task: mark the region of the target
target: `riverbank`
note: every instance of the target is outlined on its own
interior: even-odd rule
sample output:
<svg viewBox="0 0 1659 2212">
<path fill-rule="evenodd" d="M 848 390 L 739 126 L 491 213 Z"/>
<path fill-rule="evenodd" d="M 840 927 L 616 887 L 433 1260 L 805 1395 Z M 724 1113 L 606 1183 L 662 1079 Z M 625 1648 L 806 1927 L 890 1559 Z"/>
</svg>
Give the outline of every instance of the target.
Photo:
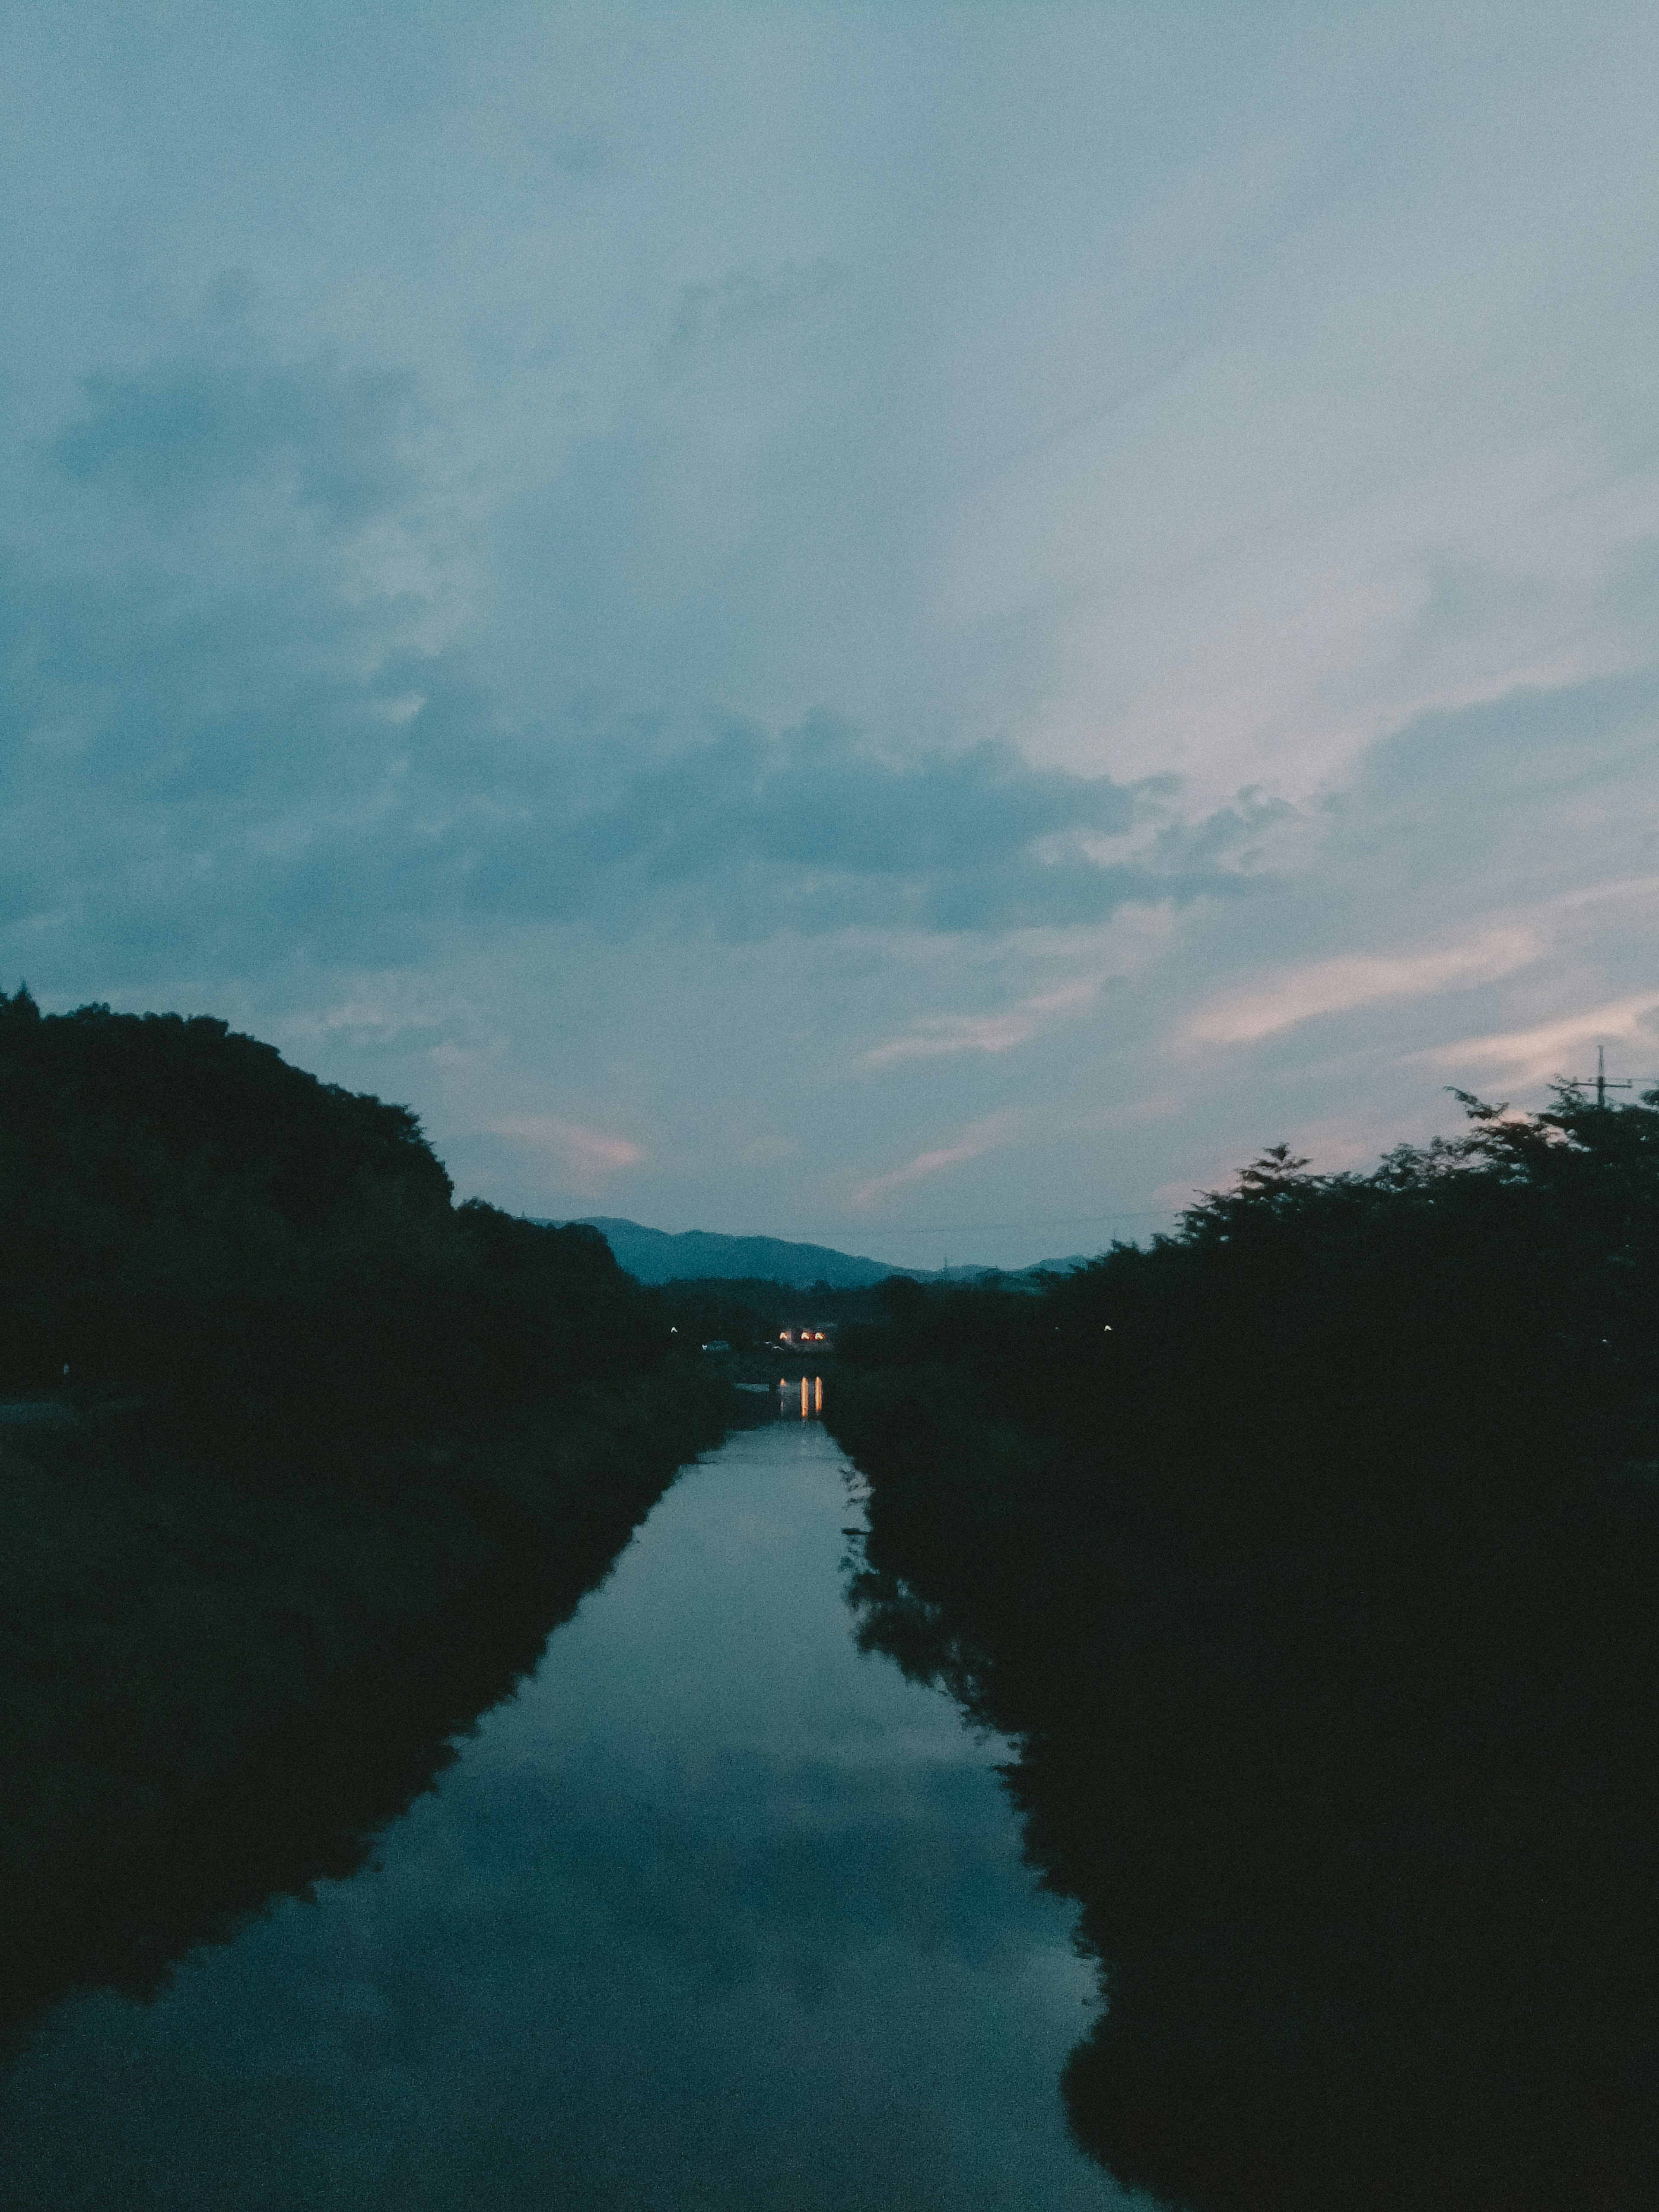
<svg viewBox="0 0 1659 2212">
<path fill-rule="evenodd" d="M 1375 1178 L 1309 1178 L 1280 1160 L 1146 1253 L 1125 1249 L 1020 1302 L 980 1291 L 891 1291 L 887 1325 L 842 1343 L 842 1373 L 827 1418 L 870 1485 L 865 1566 L 855 1584 L 866 1644 L 951 1689 L 971 1715 L 1019 1745 L 1007 1779 L 1044 1882 L 1077 1899 L 1109 2009 L 1068 2065 L 1065 2096 L 1078 2139 L 1122 2182 L 1192 2212 L 1551 2212 L 1563 2203 L 1636 2212 L 1659 2199 L 1659 1917 L 1650 1875 L 1659 1807 L 1659 1499 L 1654 1315 L 1659 1288 L 1659 1115 L 1648 1107 L 1494 1133 L 1491 1152 L 1396 1158 Z"/>
<path fill-rule="evenodd" d="M 0 1234 L 9 1270 L 0 1401 L 35 1404 L 0 1440 L 0 2027 L 14 2029 L 77 1980 L 148 1988 L 179 1949 L 285 1888 L 348 1863 L 443 1758 L 443 1739 L 506 1689 L 682 1463 L 724 1432 L 732 1394 L 676 1352 L 670 1327 L 592 1230 L 546 1228 L 455 1193 L 409 1109 L 326 1085 L 217 1019 L 81 1010 L 45 1017 L 25 990 L 0 999 Z"/>
<path fill-rule="evenodd" d="M 9 1426 L 0 1480 L 0 1783 L 7 1808 L 0 1850 L 0 2037 L 13 2037 L 69 1988 L 94 1981 L 147 1991 L 190 1943 L 225 1933 L 270 1896 L 349 1869 L 448 1758 L 446 1742 L 532 1666 L 549 1632 L 603 1575 L 678 1468 L 723 1434 L 728 1402 L 718 1382 L 672 1364 L 652 1376 L 544 1403 L 428 1443 L 292 1424 L 282 1439 L 222 1429 L 210 1450 L 139 1407 L 73 1425 Z"/>
<path fill-rule="evenodd" d="M 849 1506 L 840 1454 L 817 1422 L 793 1419 L 738 1432 L 674 1481 L 605 1583 L 550 1638 L 530 1679 L 471 1732 L 435 1789 L 377 1838 L 369 1863 L 303 1905 L 283 1900 L 228 1944 L 198 1948 L 152 2002 L 133 2005 L 99 1994 L 64 2007 L 0 2081 L 0 2201 L 36 2212 L 195 2212 L 611 2208 L 611 2212 L 1109 2212 L 1116 2196 L 1067 2142 L 1054 2082 L 1089 1983 L 1067 1947 L 1068 1908 L 1032 1893 L 988 1746 L 963 1731 L 951 1705 L 857 1653 L 842 1589 Z"/>
</svg>

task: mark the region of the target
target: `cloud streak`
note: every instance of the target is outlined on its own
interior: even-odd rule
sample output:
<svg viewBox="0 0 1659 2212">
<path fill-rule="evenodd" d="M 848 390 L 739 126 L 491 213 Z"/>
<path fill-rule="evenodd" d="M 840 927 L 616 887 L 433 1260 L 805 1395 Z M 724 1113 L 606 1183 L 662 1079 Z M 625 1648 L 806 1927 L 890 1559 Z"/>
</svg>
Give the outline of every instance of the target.
<svg viewBox="0 0 1659 2212">
<path fill-rule="evenodd" d="M 623 1170 L 640 1164 L 648 1157 L 645 1148 L 631 1139 L 547 1115 L 519 1115 L 495 1121 L 487 1126 L 486 1133 L 508 1139 L 559 1166 L 577 1182 L 592 1185 Z"/>
<path fill-rule="evenodd" d="M 1182 1026 L 1181 1038 L 1190 1044 L 1236 1046 L 1255 1043 L 1316 1018 L 1346 1012 L 1387 1000 L 1415 999 L 1496 981 L 1534 963 L 1546 949 L 1546 940 L 1530 927 L 1510 925 L 1491 927 L 1459 944 L 1403 954 L 1358 954 L 1340 956 L 1285 971 L 1262 986 L 1219 994 L 1196 1010 Z"/>
<path fill-rule="evenodd" d="M 1009 1141 L 1018 1116 L 1005 1111 L 971 1125 L 954 1143 L 923 1152 L 898 1168 L 857 1184 L 850 1195 L 854 1208 L 866 1212 L 892 1193 L 981 1156 Z"/>
<path fill-rule="evenodd" d="M 1630 996 L 1523 1030 L 1461 1040 L 1419 1056 L 1428 1064 L 1448 1069 L 1485 1068 L 1498 1073 L 1505 1081 L 1534 1085 L 1559 1077 L 1586 1081 L 1587 1068 L 1570 1066 L 1575 1057 L 1587 1055 L 1598 1043 L 1615 1042 L 1640 1048 L 1650 1056 L 1659 1056 L 1659 1044 L 1647 1026 L 1647 1017 L 1659 1007 L 1659 992 Z M 1637 1071 L 1638 1079 L 1659 1080 L 1650 1069 Z"/>
<path fill-rule="evenodd" d="M 1054 1018 L 1083 1013 L 1097 1001 L 1101 986 L 1097 979 L 1084 979 L 1032 996 L 1001 1013 L 927 1017 L 919 1019 L 909 1033 L 876 1048 L 862 1055 L 862 1066 L 884 1066 L 914 1060 L 927 1060 L 967 1052 L 1004 1054 L 1036 1037 Z"/>
</svg>

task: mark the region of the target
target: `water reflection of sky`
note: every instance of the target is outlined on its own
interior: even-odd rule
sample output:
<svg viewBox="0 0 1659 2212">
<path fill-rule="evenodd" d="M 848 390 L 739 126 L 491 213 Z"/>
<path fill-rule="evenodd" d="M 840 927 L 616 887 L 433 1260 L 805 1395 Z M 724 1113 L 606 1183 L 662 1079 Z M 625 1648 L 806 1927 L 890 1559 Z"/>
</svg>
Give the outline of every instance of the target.
<svg viewBox="0 0 1659 2212">
<path fill-rule="evenodd" d="M 1121 2200 L 1064 2137 L 1055 2076 L 1085 2018 L 1091 1977 L 1068 1949 L 1071 1907 L 1034 1893 L 986 1749 L 963 1733 L 951 1704 L 854 1650 L 837 1570 L 848 1512 L 834 1443 L 815 1422 L 748 1431 L 670 1492 L 605 1588 L 555 1637 L 535 1680 L 488 1718 L 459 1763 L 386 1838 L 379 1869 L 276 1911 L 228 1948 L 197 1952 L 153 2007 L 99 1996 L 64 2008 L 0 2100 L 0 2186 L 30 2208 L 799 2208 L 799 2212 L 1101 2208 Z"/>
</svg>

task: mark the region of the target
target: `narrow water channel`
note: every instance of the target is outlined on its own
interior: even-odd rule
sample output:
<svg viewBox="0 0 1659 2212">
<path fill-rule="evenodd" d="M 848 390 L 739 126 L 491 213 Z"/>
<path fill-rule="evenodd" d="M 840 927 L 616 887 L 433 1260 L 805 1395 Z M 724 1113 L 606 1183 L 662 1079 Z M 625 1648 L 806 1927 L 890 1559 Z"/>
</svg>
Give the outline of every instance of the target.
<svg viewBox="0 0 1659 2212">
<path fill-rule="evenodd" d="M 793 1419 L 744 1432 L 679 1480 L 516 1697 L 489 1715 L 438 1787 L 386 1834 L 374 1868 L 277 1907 L 228 1946 L 198 1949 L 153 2003 L 97 1994 L 64 2005 L 0 2086 L 0 2201 L 21 2207 L 264 2212 L 491 2212 L 497 2207 L 792 2212 L 1094 2212 L 1125 2200 L 1066 2137 L 1055 2081 L 1089 2016 L 1093 1977 L 1070 1949 L 1073 1906 L 1035 1892 L 988 1746 L 969 1735 L 949 1700 L 856 1650 L 843 1594 L 850 1508 L 839 1453 L 817 1421 Z"/>
</svg>

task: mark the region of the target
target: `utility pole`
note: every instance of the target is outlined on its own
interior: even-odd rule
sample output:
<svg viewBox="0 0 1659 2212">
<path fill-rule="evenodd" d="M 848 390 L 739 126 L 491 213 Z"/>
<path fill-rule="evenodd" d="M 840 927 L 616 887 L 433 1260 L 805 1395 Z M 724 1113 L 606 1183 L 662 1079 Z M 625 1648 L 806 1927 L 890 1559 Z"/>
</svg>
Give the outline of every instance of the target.
<svg viewBox="0 0 1659 2212">
<path fill-rule="evenodd" d="M 1633 1088 L 1633 1079 L 1613 1080 L 1606 1078 L 1604 1047 L 1598 1046 L 1598 1058 L 1597 1073 L 1594 1079 L 1596 1107 L 1604 1110 L 1607 1103 L 1606 1093 L 1609 1090 Z M 1570 1079 L 1577 1085 L 1589 1085 L 1590 1079 Z"/>
</svg>

